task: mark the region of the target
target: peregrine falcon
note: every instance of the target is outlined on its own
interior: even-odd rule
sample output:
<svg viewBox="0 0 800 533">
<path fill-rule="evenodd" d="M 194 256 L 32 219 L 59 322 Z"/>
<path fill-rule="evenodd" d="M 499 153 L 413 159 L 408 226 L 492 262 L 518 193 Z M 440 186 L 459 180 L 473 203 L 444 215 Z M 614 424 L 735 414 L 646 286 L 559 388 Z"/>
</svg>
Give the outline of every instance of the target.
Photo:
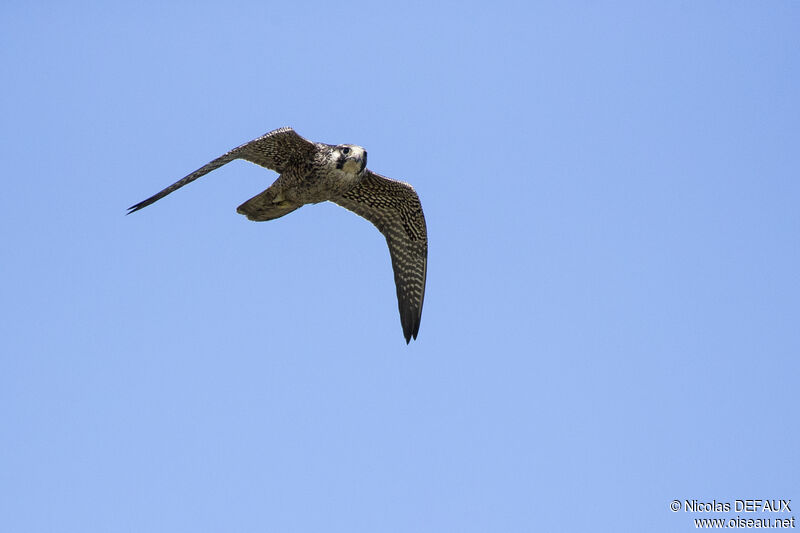
<svg viewBox="0 0 800 533">
<path fill-rule="evenodd" d="M 426 280 L 427 256 L 427 237 L 426 224 L 419 197 L 411 185 L 384 177 L 367 169 L 367 151 L 362 147 L 348 144 L 332 145 L 312 142 L 302 137 L 288 126 L 273 131 L 233 149 L 147 199 L 129 208 L 128 215 L 155 202 L 185 185 L 235 159 L 243 159 L 279 173 L 278 177 L 269 188 L 240 205 L 236 211 L 254 221 L 266 221 L 281 217 L 306 204 L 331 201 L 361 216 L 374 224 L 386 238 L 393 266 L 400 316 L 405 340 L 416 339 L 420 325 Z"/>
</svg>

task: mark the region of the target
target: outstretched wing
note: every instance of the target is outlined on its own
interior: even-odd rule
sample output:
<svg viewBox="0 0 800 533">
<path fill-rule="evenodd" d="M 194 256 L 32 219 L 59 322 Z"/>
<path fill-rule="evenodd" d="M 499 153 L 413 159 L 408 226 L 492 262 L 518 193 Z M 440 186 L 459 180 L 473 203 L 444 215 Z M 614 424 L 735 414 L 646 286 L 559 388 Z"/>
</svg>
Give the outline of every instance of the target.
<svg viewBox="0 0 800 533">
<path fill-rule="evenodd" d="M 412 336 L 416 340 L 420 324 L 425 289 L 427 260 L 427 235 L 425 219 L 417 193 L 409 184 L 389 179 L 367 170 L 360 183 L 340 197 L 333 198 L 332 201 L 350 210 L 372 222 L 386 238 L 391 257 L 395 279 L 399 310 L 405 339 L 409 343 Z"/>
<path fill-rule="evenodd" d="M 233 149 L 147 199 L 130 207 L 128 214 L 135 212 L 155 202 L 187 184 L 235 159 L 243 159 L 281 173 L 292 165 L 298 165 L 311 159 L 316 148 L 314 143 L 303 138 L 290 127 L 285 127 L 270 132 L 260 137 Z"/>
</svg>

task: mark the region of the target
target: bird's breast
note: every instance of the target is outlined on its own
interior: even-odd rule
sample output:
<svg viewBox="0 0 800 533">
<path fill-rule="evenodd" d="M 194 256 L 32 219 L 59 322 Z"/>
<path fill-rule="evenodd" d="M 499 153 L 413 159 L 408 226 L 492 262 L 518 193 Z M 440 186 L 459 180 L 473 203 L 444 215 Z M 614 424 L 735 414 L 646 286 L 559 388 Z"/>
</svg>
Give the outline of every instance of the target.
<svg viewBox="0 0 800 533">
<path fill-rule="evenodd" d="M 334 169 L 318 170 L 307 174 L 301 179 L 295 181 L 294 184 L 292 194 L 297 200 L 307 203 L 316 203 L 329 200 L 332 198 L 340 196 L 349 190 L 359 182 L 361 176 L 357 173 L 349 172 L 344 169 Z"/>
</svg>

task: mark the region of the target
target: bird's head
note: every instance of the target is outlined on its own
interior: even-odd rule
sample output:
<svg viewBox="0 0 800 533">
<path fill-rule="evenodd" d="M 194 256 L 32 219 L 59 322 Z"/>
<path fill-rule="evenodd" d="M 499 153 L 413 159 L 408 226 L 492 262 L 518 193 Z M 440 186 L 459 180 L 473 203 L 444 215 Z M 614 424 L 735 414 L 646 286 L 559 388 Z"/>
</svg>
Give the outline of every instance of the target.
<svg viewBox="0 0 800 533">
<path fill-rule="evenodd" d="M 362 174 L 366 167 L 367 161 L 367 151 L 362 147 L 355 145 L 344 144 L 333 147 L 333 159 L 336 165 L 336 168 L 350 174 L 357 175 Z"/>
</svg>

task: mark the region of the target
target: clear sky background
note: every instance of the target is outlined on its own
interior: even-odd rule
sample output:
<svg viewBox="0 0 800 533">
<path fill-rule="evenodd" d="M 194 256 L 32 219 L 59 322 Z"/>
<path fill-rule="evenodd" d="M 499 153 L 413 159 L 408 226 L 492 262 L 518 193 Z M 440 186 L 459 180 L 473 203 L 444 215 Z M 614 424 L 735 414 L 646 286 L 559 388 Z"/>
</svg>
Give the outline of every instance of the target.
<svg viewBox="0 0 800 533">
<path fill-rule="evenodd" d="M 671 500 L 794 499 L 792 514 L 800 515 L 798 388 L 800 344 L 800 4 L 793 2 L 500 2 L 433 3 L 175 2 L 158 3 L 6 2 L 0 10 L 0 154 L 2 161 L 0 295 L 0 530 L 7 532 L 343 532 L 690 531 L 695 517 L 760 515 L 672 513 Z M 371 170 L 414 184 L 424 205 L 430 241 L 427 293 L 419 339 L 404 344 L 386 242 L 370 223 L 333 204 L 310 205 L 275 222 L 249 223 L 234 208 L 272 183 L 276 174 L 243 161 L 232 163 L 128 218 L 124 210 L 231 148 L 284 124 L 315 141 L 366 146 Z"/>
</svg>

